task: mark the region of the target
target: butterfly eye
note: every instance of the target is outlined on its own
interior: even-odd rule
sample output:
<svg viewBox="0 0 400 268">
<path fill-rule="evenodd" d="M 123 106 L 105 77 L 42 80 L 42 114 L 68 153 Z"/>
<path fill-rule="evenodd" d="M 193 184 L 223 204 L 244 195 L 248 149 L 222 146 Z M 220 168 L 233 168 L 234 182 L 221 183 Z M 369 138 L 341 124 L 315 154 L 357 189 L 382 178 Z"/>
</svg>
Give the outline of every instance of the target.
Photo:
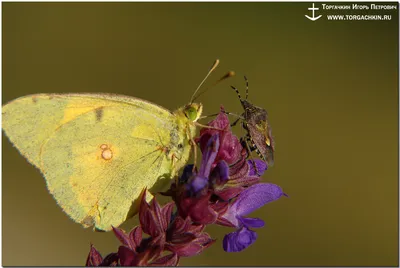
<svg viewBox="0 0 400 268">
<path fill-rule="evenodd" d="M 195 121 L 197 118 L 197 111 L 194 107 L 190 107 L 186 109 L 185 113 L 186 117 L 192 121 Z"/>
</svg>

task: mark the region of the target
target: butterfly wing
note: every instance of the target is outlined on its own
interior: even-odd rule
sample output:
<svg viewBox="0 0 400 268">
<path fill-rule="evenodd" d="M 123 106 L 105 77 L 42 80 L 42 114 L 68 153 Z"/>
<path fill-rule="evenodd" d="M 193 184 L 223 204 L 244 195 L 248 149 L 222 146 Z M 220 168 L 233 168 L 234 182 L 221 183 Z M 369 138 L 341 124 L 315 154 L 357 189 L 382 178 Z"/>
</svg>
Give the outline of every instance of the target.
<svg viewBox="0 0 400 268">
<path fill-rule="evenodd" d="M 100 230 L 110 230 L 112 226 L 118 226 L 126 219 L 134 201 L 138 198 L 145 187 L 154 190 L 161 190 L 164 182 L 174 174 L 176 166 L 182 166 L 189 156 L 190 147 L 182 124 L 182 120 L 178 121 L 170 111 L 142 100 L 125 96 L 98 94 L 52 95 L 43 94 L 22 97 L 3 106 L 3 129 L 11 141 L 30 162 L 41 170 L 46 179 L 48 189 L 66 213 L 74 220 L 87 227 L 93 225 Z M 175 151 L 178 156 L 176 161 L 181 163 L 173 165 L 171 154 Z"/>
</svg>

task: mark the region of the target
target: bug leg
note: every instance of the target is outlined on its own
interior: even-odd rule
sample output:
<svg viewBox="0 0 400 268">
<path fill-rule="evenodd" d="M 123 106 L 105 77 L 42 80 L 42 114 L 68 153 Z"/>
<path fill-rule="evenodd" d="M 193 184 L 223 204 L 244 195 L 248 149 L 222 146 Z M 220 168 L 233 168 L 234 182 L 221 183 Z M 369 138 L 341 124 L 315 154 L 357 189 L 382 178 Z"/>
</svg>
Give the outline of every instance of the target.
<svg viewBox="0 0 400 268">
<path fill-rule="evenodd" d="M 225 112 L 225 114 L 233 116 L 238 118 L 239 119 L 245 120 L 246 119 L 242 116 L 244 115 L 240 115 L 233 113 L 229 112 Z"/>
<path fill-rule="evenodd" d="M 251 153 L 251 151 L 252 151 L 247 139 L 246 140 L 243 136 L 240 140 L 241 144 L 245 147 L 248 153 L 248 159 L 249 157 L 252 161 L 253 166 L 255 171 L 258 176 L 261 176 L 261 174 L 260 174 L 258 169 L 255 163 L 255 161 Z"/>
<path fill-rule="evenodd" d="M 254 169 L 255 169 L 257 175 L 260 176 L 262 175 L 259 172 L 255 163 L 255 161 L 251 153 L 252 151 L 252 147 L 249 145 L 250 137 L 248 133 L 245 139 L 243 136 L 240 140 L 241 144 L 245 147 L 248 153 L 248 157 L 250 157 L 252 161 Z M 242 128 L 245 130 L 244 124 L 243 123 Z"/>
<path fill-rule="evenodd" d="M 235 125 L 239 122 L 240 118 L 236 119 L 230 126 L 232 127 L 237 126 Z"/>
</svg>

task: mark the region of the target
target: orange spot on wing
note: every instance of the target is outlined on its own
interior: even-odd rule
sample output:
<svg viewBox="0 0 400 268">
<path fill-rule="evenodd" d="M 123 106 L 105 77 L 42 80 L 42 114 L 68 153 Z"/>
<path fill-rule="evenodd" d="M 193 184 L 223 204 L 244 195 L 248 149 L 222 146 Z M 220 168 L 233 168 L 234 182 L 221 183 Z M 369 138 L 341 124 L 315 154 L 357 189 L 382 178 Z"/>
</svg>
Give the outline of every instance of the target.
<svg viewBox="0 0 400 268">
<path fill-rule="evenodd" d="M 114 154 L 112 149 L 110 148 L 112 147 L 107 144 L 102 144 L 101 146 L 100 144 L 101 154 L 101 158 L 104 160 L 110 160 L 112 159 Z"/>
</svg>

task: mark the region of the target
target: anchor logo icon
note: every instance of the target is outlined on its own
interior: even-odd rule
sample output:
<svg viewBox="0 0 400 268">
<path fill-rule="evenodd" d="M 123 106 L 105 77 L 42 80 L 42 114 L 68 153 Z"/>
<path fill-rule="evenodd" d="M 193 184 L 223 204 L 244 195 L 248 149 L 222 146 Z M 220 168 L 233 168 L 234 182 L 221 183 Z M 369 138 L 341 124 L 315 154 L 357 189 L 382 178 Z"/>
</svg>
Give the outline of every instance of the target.
<svg viewBox="0 0 400 268">
<path fill-rule="evenodd" d="M 312 17 L 311 17 L 307 15 L 304 16 L 312 21 L 315 21 L 321 17 L 323 16 L 321 15 L 320 15 L 316 17 L 315 16 L 315 10 L 319 10 L 319 8 L 315 8 L 314 3 L 313 4 L 311 8 L 309 8 L 307 9 L 312 11 Z"/>
</svg>

